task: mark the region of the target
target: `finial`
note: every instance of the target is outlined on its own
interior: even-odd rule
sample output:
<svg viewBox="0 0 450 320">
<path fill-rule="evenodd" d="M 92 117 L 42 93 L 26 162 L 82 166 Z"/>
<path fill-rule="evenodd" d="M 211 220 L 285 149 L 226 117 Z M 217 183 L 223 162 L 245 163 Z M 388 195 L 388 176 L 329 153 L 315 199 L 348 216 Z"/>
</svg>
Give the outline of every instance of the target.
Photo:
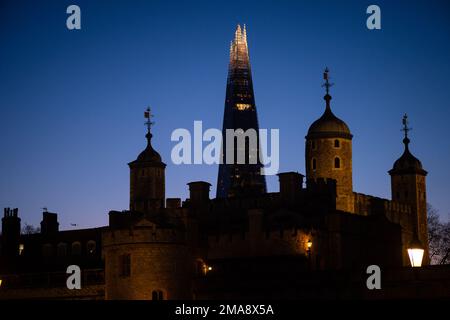
<svg viewBox="0 0 450 320">
<path fill-rule="evenodd" d="M 150 139 L 152 135 L 151 134 L 151 126 L 154 125 L 154 122 L 151 121 L 151 119 L 153 116 L 153 114 L 151 112 L 151 108 L 149 107 L 148 106 L 145 112 L 144 111 L 144 116 L 147 120 L 145 123 L 145 124 L 147 127 L 147 135 L 146 135 L 148 139 Z"/>
<path fill-rule="evenodd" d="M 326 95 L 329 95 L 329 88 L 335 84 L 329 82 L 329 74 L 328 76 L 329 70 L 327 66 L 324 71 L 323 78 L 324 76 L 325 83 L 321 86 L 326 88 Z"/>
<path fill-rule="evenodd" d="M 408 132 L 412 130 L 412 128 L 408 127 L 408 117 L 406 113 L 405 113 L 402 120 L 403 128 L 402 127 L 401 131 L 404 131 L 404 136 L 403 143 L 404 143 L 406 148 L 408 148 L 408 145 L 410 141 L 408 137 Z"/>
<path fill-rule="evenodd" d="M 330 87 L 334 85 L 334 83 L 330 83 L 329 80 L 329 70 L 327 66 L 324 71 L 323 77 L 325 81 L 325 83 L 321 86 L 326 88 L 326 94 L 324 97 L 324 98 L 326 101 L 326 106 L 327 110 L 330 109 L 330 104 L 331 96 L 329 93 L 329 91 Z"/>
</svg>

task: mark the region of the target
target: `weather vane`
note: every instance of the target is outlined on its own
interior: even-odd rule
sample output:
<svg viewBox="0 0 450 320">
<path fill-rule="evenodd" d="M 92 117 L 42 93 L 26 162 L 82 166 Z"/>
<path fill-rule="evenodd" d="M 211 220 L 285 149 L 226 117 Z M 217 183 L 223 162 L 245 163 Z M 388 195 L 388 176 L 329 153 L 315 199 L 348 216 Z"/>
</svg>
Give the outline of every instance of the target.
<svg viewBox="0 0 450 320">
<path fill-rule="evenodd" d="M 151 130 L 151 126 L 154 125 L 154 122 L 151 121 L 151 119 L 153 116 L 153 114 L 151 112 L 151 108 L 149 107 L 148 106 L 145 112 L 144 113 L 144 117 L 148 120 L 145 123 L 146 127 L 147 126 L 148 132 L 149 134 Z"/>
<path fill-rule="evenodd" d="M 408 127 L 408 117 L 406 113 L 405 113 L 402 120 L 403 128 L 402 127 L 401 131 L 404 131 L 405 135 L 405 138 L 408 138 L 408 132 L 412 130 L 412 128 Z"/>
<path fill-rule="evenodd" d="M 323 75 L 325 82 L 325 83 L 321 86 L 326 88 L 326 93 L 328 96 L 329 92 L 329 88 L 334 85 L 334 83 L 330 83 L 329 80 L 329 74 L 328 76 L 329 71 L 328 67 L 326 67 Z"/>
</svg>

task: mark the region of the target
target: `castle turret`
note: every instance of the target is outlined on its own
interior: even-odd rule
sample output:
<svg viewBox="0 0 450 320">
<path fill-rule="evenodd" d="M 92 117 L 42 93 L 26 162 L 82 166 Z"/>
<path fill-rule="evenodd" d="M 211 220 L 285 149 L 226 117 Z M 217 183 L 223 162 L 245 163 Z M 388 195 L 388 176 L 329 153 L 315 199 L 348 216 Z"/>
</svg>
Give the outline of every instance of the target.
<svg viewBox="0 0 450 320">
<path fill-rule="evenodd" d="M 353 198 L 352 175 L 352 135 L 346 123 L 334 115 L 330 107 L 331 96 L 328 89 L 333 85 L 329 83 L 328 68 L 326 68 L 324 74 L 326 93 L 324 97 L 326 104 L 325 111 L 322 116 L 311 125 L 306 136 L 305 152 L 306 162 L 306 173 L 307 179 L 326 178 L 330 178 L 336 180 L 337 190 L 337 196 L 336 203 L 337 209 L 349 212 L 354 212 Z"/>
<path fill-rule="evenodd" d="M 152 116 L 149 107 L 145 113 L 147 120 L 148 131 L 146 135 L 147 141 L 147 146 L 144 151 L 141 152 L 135 161 L 129 163 L 130 171 L 130 210 L 134 211 L 145 212 L 164 207 L 165 197 L 165 170 L 166 164 L 162 163 L 161 156 L 153 148 L 151 143 L 152 135 L 150 130 L 153 123 L 150 120 Z"/>
<path fill-rule="evenodd" d="M 409 242 L 416 233 L 420 242 L 425 248 L 423 264 L 429 264 L 428 251 L 427 205 L 426 198 L 426 178 L 427 172 L 423 169 L 421 161 L 412 155 L 409 149 L 410 140 L 407 133 L 411 130 L 408 126 L 407 114 L 403 116 L 404 146 L 404 151 L 401 157 L 395 161 L 393 167 L 389 172 L 391 179 L 391 186 L 392 200 L 410 205 L 414 216 L 411 219 L 411 228 L 409 236 L 411 239 L 404 239 L 405 245 Z M 406 248 L 403 253 L 406 255 Z"/>
</svg>

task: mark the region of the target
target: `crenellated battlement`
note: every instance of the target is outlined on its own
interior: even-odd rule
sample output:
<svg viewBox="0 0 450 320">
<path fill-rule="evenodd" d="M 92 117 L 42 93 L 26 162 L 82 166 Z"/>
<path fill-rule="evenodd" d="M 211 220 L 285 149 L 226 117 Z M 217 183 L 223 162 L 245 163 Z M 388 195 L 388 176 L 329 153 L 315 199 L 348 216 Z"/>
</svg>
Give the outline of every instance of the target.
<svg viewBox="0 0 450 320">
<path fill-rule="evenodd" d="M 308 178 L 306 183 L 307 185 L 307 189 L 314 190 L 335 190 L 336 188 L 336 181 L 335 179 L 327 178 Z"/>
<path fill-rule="evenodd" d="M 181 243 L 185 243 L 186 235 L 183 230 L 179 230 L 175 228 L 160 228 L 151 222 L 145 221 L 145 223 L 139 223 L 128 229 L 121 229 L 108 231 L 103 233 L 103 240 L 104 246 L 134 243 L 139 244 L 146 244 L 155 243 L 166 244 L 170 243 L 174 244 Z"/>
<path fill-rule="evenodd" d="M 412 213 L 412 209 L 410 205 L 386 199 L 359 193 L 354 192 L 354 202 L 355 204 L 354 213 L 358 214 L 367 215 L 374 214 L 381 210 L 387 215 L 391 215 L 400 214 L 407 215 Z"/>
<path fill-rule="evenodd" d="M 298 228 L 285 228 L 287 229 L 272 230 L 248 231 L 241 233 L 233 233 L 208 236 L 208 258 L 212 259 L 216 258 L 247 256 L 284 255 L 293 255 L 306 254 L 306 244 L 309 238 L 309 232 Z"/>
</svg>

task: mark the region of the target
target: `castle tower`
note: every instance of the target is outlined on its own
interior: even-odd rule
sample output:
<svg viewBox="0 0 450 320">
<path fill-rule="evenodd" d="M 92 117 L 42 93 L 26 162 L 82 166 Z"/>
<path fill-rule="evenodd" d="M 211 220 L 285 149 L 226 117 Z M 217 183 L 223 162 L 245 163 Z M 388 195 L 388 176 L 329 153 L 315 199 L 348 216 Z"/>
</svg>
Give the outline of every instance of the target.
<svg viewBox="0 0 450 320">
<path fill-rule="evenodd" d="M 263 166 L 259 160 L 260 143 L 259 138 L 257 114 L 254 95 L 246 32 L 246 28 L 241 29 L 239 24 L 235 32 L 235 37 L 231 44 L 230 50 L 230 54 L 223 125 L 223 144 L 222 164 L 219 165 L 219 169 L 217 187 L 217 196 L 222 198 L 230 196 L 243 195 L 257 195 L 266 192 L 266 183 L 265 178 L 260 171 Z M 248 138 L 245 148 L 245 163 L 241 164 L 237 164 L 237 151 L 227 148 L 226 129 L 241 129 L 245 132 L 249 129 L 255 129 L 257 136 L 257 140 L 255 144 L 249 143 Z M 227 155 L 230 159 L 234 157 L 234 164 L 226 163 Z"/>
<path fill-rule="evenodd" d="M 324 97 L 326 104 L 325 111 L 322 116 L 311 125 L 306 136 L 305 152 L 306 162 L 306 173 L 307 179 L 326 178 L 336 179 L 337 191 L 336 205 L 337 209 L 349 212 L 354 212 L 352 180 L 352 135 L 348 127 L 345 122 L 335 116 L 331 110 L 330 103 L 332 98 L 329 93 L 329 89 L 333 84 L 329 83 L 328 67 L 326 68 L 324 74 L 326 93 Z"/>
<path fill-rule="evenodd" d="M 122 212 L 112 212 L 110 216 L 110 227 L 102 233 L 102 242 L 105 261 L 105 300 L 181 300 L 192 299 L 192 279 L 194 263 L 191 256 L 189 248 L 186 244 L 186 236 L 184 227 L 157 223 L 154 218 L 149 217 L 143 218 L 133 223 L 130 215 L 128 214 L 128 223 L 124 225 L 112 223 L 114 216 L 118 216 L 124 222 L 123 216 L 127 214 Z"/>
<path fill-rule="evenodd" d="M 146 124 L 148 129 L 146 136 L 147 140 L 147 146 L 144 151 L 141 152 L 135 161 L 129 163 L 130 173 L 130 210 L 133 211 L 146 212 L 163 207 L 164 207 L 165 197 L 165 170 L 166 164 L 162 163 L 161 156 L 153 148 L 151 144 L 152 135 L 151 132 L 151 126 L 154 124 L 151 121 L 151 112 L 149 107 L 145 113 L 147 120 Z"/>
<path fill-rule="evenodd" d="M 393 167 L 389 172 L 391 179 L 391 186 L 392 200 L 408 204 L 411 206 L 414 215 L 411 220 L 410 239 L 404 239 L 406 246 L 416 231 L 421 243 L 425 248 L 423 265 L 429 263 L 427 216 L 426 187 L 426 179 L 427 171 L 424 170 L 420 161 L 412 155 L 409 149 L 410 140 L 407 133 L 411 130 L 408 126 L 407 114 L 403 116 L 404 146 L 404 151 L 401 157 L 395 161 Z M 405 248 L 403 254 L 407 253 Z"/>
</svg>

